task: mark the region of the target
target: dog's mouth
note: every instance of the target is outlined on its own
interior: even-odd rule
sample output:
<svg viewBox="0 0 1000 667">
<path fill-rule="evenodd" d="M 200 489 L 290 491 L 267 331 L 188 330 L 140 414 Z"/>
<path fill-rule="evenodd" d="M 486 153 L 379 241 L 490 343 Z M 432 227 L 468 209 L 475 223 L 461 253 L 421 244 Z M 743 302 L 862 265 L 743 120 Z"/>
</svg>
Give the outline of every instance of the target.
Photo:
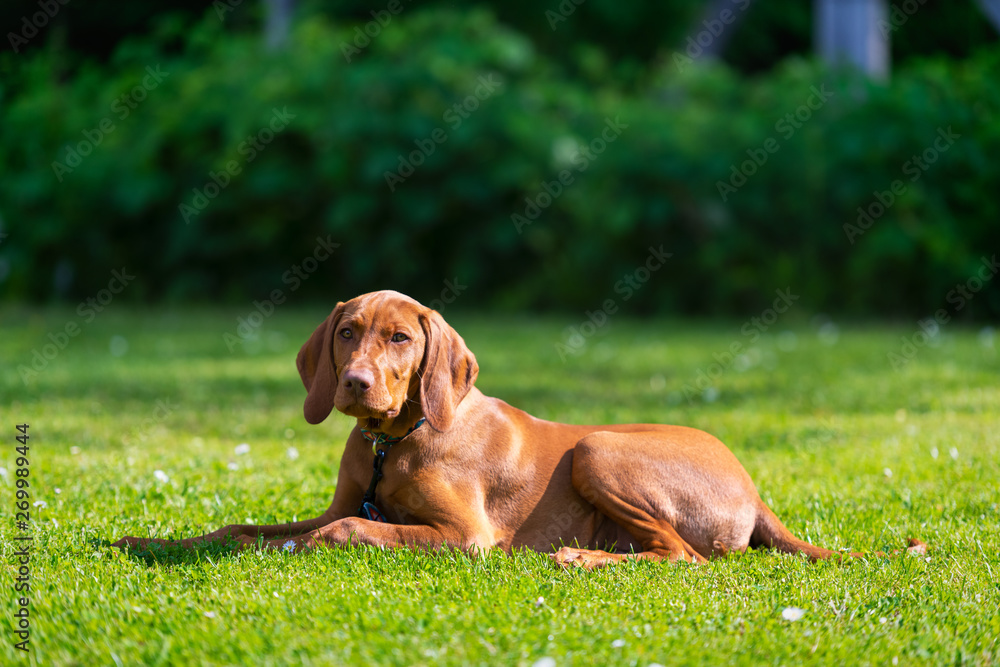
<svg viewBox="0 0 1000 667">
<path fill-rule="evenodd" d="M 343 414 L 360 419 L 365 419 L 378 421 L 391 420 L 398 416 L 402 412 L 400 408 L 390 406 L 390 407 L 381 408 L 370 405 L 366 405 L 364 401 L 355 400 L 345 405 L 342 404 L 334 406 Z"/>
<path fill-rule="evenodd" d="M 391 411 L 385 418 L 375 417 L 360 418 L 359 423 L 367 430 L 378 433 L 389 432 L 394 429 L 392 420 L 397 416 L 399 411 Z"/>
<path fill-rule="evenodd" d="M 366 429 L 374 431 L 380 431 L 385 426 L 387 426 L 386 422 L 390 421 L 399 415 L 400 411 L 397 409 L 391 409 L 384 412 L 379 411 L 375 415 L 363 416 L 359 416 L 359 419 L 363 420 Z"/>
<path fill-rule="evenodd" d="M 379 410 L 369 409 L 367 417 L 368 419 L 376 421 L 384 421 L 393 419 L 399 415 L 400 410 L 395 408 L 390 408 L 385 410 Z"/>
</svg>

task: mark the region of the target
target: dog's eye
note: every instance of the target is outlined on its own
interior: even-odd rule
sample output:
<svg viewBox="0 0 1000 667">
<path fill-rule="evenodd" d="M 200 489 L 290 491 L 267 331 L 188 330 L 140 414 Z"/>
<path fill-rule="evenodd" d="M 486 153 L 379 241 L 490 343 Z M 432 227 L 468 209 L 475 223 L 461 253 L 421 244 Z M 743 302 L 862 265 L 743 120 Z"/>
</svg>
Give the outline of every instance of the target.
<svg viewBox="0 0 1000 667">
<path fill-rule="evenodd" d="M 392 342 L 403 342 L 409 340 L 408 336 L 402 333 L 396 333 L 391 337 Z"/>
<path fill-rule="evenodd" d="M 343 328 L 339 333 L 342 338 L 347 339 L 352 338 L 353 334 L 352 330 L 349 328 Z"/>
</svg>

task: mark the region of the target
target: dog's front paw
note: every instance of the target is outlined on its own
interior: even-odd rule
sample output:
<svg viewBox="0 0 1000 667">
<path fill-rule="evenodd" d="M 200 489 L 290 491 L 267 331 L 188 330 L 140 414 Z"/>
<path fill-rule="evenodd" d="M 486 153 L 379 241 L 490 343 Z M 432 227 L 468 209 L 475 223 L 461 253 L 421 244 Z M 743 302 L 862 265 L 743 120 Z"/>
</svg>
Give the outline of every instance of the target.
<svg viewBox="0 0 1000 667">
<path fill-rule="evenodd" d="M 910 538 L 908 541 L 907 553 L 913 555 L 926 555 L 927 551 L 927 544 L 918 539 L 914 538 Z"/>
<path fill-rule="evenodd" d="M 166 545 L 167 541 L 162 539 L 150 538 L 142 538 L 126 536 L 111 544 L 111 546 L 121 548 L 127 547 L 132 550 L 146 549 L 152 544 Z"/>
</svg>

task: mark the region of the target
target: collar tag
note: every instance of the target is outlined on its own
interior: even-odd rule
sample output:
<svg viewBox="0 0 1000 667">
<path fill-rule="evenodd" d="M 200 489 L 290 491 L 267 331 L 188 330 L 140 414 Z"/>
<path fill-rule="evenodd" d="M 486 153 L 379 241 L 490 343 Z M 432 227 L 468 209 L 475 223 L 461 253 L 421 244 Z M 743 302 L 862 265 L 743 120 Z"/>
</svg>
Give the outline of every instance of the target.
<svg viewBox="0 0 1000 667">
<path fill-rule="evenodd" d="M 368 429 L 359 428 L 364 438 L 372 443 L 372 448 L 373 454 L 377 454 L 378 448 L 384 445 L 388 445 L 388 448 L 402 440 L 424 424 L 427 418 L 420 418 L 407 432 L 404 436 L 398 437 L 392 437 L 385 433 L 375 433 Z"/>
</svg>

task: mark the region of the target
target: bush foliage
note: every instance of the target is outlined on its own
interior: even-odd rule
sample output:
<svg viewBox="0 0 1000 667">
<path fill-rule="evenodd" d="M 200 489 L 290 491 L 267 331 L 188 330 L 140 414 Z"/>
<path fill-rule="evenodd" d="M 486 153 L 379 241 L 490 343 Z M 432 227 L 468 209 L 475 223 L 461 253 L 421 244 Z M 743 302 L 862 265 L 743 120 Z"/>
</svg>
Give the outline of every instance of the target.
<svg viewBox="0 0 1000 667">
<path fill-rule="evenodd" d="M 598 50 L 583 50 L 572 77 L 487 12 L 454 13 L 399 4 L 400 12 L 369 38 L 363 24 L 332 24 L 318 16 L 298 22 L 288 47 L 269 52 L 255 35 L 228 32 L 213 16 L 184 37 L 164 27 L 155 37 L 126 43 L 101 67 L 82 64 L 64 80 L 57 50 L 22 57 L 0 94 L 0 214 L 5 222 L 6 293 L 20 299 L 83 298 L 106 286 L 113 270 L 125 266 L 137 276 L 125 292 L 134 299 L 257 299 L 291 284 L 282 277 L 316 251 L 318 237 L 339 245 L 330 259 L 303 273 L 294 298 L 346 298 L 364 290 L 392 286 L 430 302 L 455 278 L 473 303 L 498 307 L 596 308 L 659 247 L 673 255 L 627 301 L 630 312 L 742 313 L 772 302 L 775 289 L 791 288 L 807 309 L 868 315 L 923 316 L 944 307 L 961 316 L 1000 315 L 1000 291 L 983 288 L 957 308 L 947 295 L 974 276 L 1000 247 L 995 184 L 999 182 L 1000 104 L 1000 50 L 987 50 L 963 62 L 929 60 L 910 65 L 885 85 L 795 59 L 757 78 L 742 78 L 725 68 L 667 56 L 625 87 Z"/>
</svg>

